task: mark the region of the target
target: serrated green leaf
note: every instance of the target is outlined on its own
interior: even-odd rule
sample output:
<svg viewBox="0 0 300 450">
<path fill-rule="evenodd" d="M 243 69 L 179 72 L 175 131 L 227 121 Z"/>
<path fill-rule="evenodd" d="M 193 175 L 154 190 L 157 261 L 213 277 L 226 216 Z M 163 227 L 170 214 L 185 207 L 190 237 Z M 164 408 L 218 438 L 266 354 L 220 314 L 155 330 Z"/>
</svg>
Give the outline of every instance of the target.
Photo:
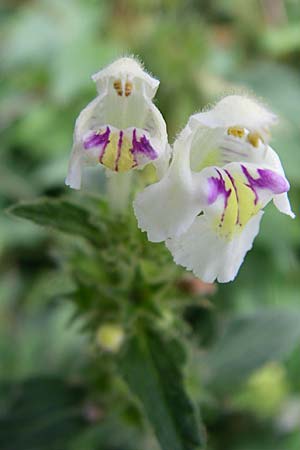
<svg viewBox="0 0 300 450">
<path fill-rule="evenodd" d="M 208 372 L 208 383 L 216 389 L 221 391 L 229 389 L 246 380 L 254 371 L 263 366 L 266 362 L 281 360 L 289 354 L 300 339 L 300 315 L 298 311 L 281 310 L 272 310 L 260 311 L 250 315 L 233 318 L 229 323 L 204 362 L 205 367 Z"/>
<path fill-rule="evenodd" d="M 95 243 L 98 243 L 101 236 L 101 227 L 95 225 L 93 216 L 88 210 L 66 199 L 51 199 L 43 198 L 36 201 L 28 203 L 21 203 L 14 206 L 9 209 L 9 213 L 19 217 L 27 219 L 37 224 L 51 227 L 68 234 L 82 236 Z"/>
<path fill-rule="evenodd" d="M 200 448 L 204 441 L 198 416 L 184 388 L 181 369 L 182 357 L 182 350 L 174 340 L 167 341 L 152 331 L 144 331 L 131 338 L 121 361 L 121 371 L 132 393 L 138 397 L 153 428 L 162 450 L 194 450 Z"/>
</svg>

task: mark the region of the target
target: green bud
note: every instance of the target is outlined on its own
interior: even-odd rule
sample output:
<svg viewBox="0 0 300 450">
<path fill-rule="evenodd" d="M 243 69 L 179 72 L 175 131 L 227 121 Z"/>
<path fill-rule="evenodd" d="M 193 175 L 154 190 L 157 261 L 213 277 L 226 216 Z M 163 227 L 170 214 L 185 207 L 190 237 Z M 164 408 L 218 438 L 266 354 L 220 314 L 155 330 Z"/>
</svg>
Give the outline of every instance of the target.
<svg viewBox="0 0 300 450">
<path fill-rule="evenodd" d="M 106 351 L 111 352 L 117 352 L 120 348 L 124 339 L 124 332 L 121 326 L 117 324 L 108 323 L 100 326 L 96 334 L 96 341 L 100 348 Z"/>
</svg>

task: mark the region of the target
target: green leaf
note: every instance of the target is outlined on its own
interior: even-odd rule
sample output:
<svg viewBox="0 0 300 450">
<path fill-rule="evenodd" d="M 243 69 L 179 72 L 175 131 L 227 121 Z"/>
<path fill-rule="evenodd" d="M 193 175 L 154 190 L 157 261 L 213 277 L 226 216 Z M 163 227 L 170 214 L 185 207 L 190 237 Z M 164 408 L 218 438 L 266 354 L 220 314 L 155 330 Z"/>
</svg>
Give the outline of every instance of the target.
<svg viewBox="0 0 300 450">
<path fill-rule="evenodd" d="M 66 449 L 70 441 L 86 427 L 87 423 L 82 414 L 83 408 L 84 393 L 81 387 L 70 385 L 58 378 L 33 378 L 21 383 L 0 385 L 1 398 L 6 397 L 3 411 L 1 411 L 0 426 L 0 450 L 57 450 Z"/>
<path fill-rule="evenodd" d="M 9 213 L 19 217 L 27 219 L 37 224 L 51 227 L 57 230 L 70 234 L 84 237 L 93 242 L 99 243 L 101 229 L 100 222 L 97 227 L 95 224 L 96 219 L 90 211 L 82 206 L 65 199 L 53 199 L 43 198 L 36 201 L 17 204 L 9 209 Z M 99 208 L 100 206 L 100 199 L 99 201 Z"/>
<path fill-rule="evenodd" d="M 225 390 L 236 387 L 236 385 L 244 381 L 256 370 L 268 362 L 282 359 L 289 354 L 300 339 L 300 316 L 299 312 L 286 310 L 278 310 L 271 310 L 261 311 L 250 315 L 237 317 L 231 320 L 205 360 L 204 363 L 207 369 L 208 383 L 218 390 Z"/>
<path fill-rule="evenodd" d="M 114 413 L 103 418 L 99 421 L 86 429 L 84 433 L 82 433 L 74 439 L 69 450 L 139 450 L 144 449 L 153 450 L 157 450 L 157 447 L 154 448 L 149 446 L 149 436 L 144 433 L 139 429 L 130 423 L 130 419 L 124 420 L 124 417 L 120 416 L 114 411 Z M 115 408 L 111 408 L 113 411 Z"/>
<path fill-rule="evenodd" d="M 146 415 L 152 426 L 162 449 L 167 450 L 193 450 L 199 448 L 204 440 L 201 432 L 201 428 L 197 414 L 184 388 L 181 369 L 182 357 L 182 349 L 175 340 L 168 341 L 152 331 L 139 331 L 139 334 L 131 338 L 121 361 L 121 371 L 132 393 L 136 395 L 142 404 Z"/>
</svg>

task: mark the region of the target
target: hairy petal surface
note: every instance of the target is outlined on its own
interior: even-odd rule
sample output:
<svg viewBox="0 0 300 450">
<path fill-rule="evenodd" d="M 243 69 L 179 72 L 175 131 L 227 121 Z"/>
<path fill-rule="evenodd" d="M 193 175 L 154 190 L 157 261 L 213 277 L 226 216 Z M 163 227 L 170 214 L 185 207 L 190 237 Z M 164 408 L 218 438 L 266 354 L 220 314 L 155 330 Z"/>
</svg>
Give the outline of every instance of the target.
<svg viewBox="0 0 300 450">
<path fill-rule="evenodd" d="M 256 100 L 250 97 L 242 95 L 229 95 L 220 100 L 211 110 L 193 115 L 189 120 L 189 124 L 191 128 L 197 127 L 201 125 L 211 128 L 221 127 L 226 128 L 232 127 L 243 128 L 261 133 L 265 141 L 268 134 L 269 127 L 273 125 L 277 122 L 277 116 L 274 114 Z"/>
</svg>

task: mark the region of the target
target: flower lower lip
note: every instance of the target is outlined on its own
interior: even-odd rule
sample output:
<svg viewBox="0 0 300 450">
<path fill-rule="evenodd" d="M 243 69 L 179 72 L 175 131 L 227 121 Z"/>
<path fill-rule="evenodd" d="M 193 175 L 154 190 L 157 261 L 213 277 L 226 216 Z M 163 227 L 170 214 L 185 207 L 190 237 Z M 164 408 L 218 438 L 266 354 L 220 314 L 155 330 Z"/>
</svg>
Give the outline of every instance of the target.
<svg viewBox="0 0 300 450">
<path fill-rule="evenodd" d="M 289 185 L 287 181 L 284 177 L 277 173 L 268 169 L 257 169 L 258 178 L 252 177 L 247 169 L 244 165 L 241 165 L 242 170 L 246 178 L 247 178 L 249 187 L 251 188 L 255 195 L 255 204 L 258 200 L 258 196 L 257 189 L 265 189 L 269 190 L 274 194 L 280 194 L 289 191 Z"/>
<path fill-rule="evenodd" d="M 83 142 L 83 147 L 87 150 L 99 147 L 99 162 L 111 170 L 118 172 L 124 172 L 143 164 L 148 161 L 152 161 L 158 158 L 158 154 L 147 137 L 135 128 L 124 130 L 119 130 L 113 129 L 107 126 L 104 132 L 94 132 L 87 137 Z"/>
<path fill-rule="evenodd" d="M 134 129 L 133 132 L 133 138 L 132 143 L 133 145 L 131 150 L 133 154 L 137 154 L 135 155 L 141 154 L 151 160 L 155 160 L 156 159 L 158 155 L 150 143 L 150 141 L 146 138 L 145 134 L 141 136 L 140 140 L 137 139 L 136 134 L 136 129 Z"/>
</svg>

